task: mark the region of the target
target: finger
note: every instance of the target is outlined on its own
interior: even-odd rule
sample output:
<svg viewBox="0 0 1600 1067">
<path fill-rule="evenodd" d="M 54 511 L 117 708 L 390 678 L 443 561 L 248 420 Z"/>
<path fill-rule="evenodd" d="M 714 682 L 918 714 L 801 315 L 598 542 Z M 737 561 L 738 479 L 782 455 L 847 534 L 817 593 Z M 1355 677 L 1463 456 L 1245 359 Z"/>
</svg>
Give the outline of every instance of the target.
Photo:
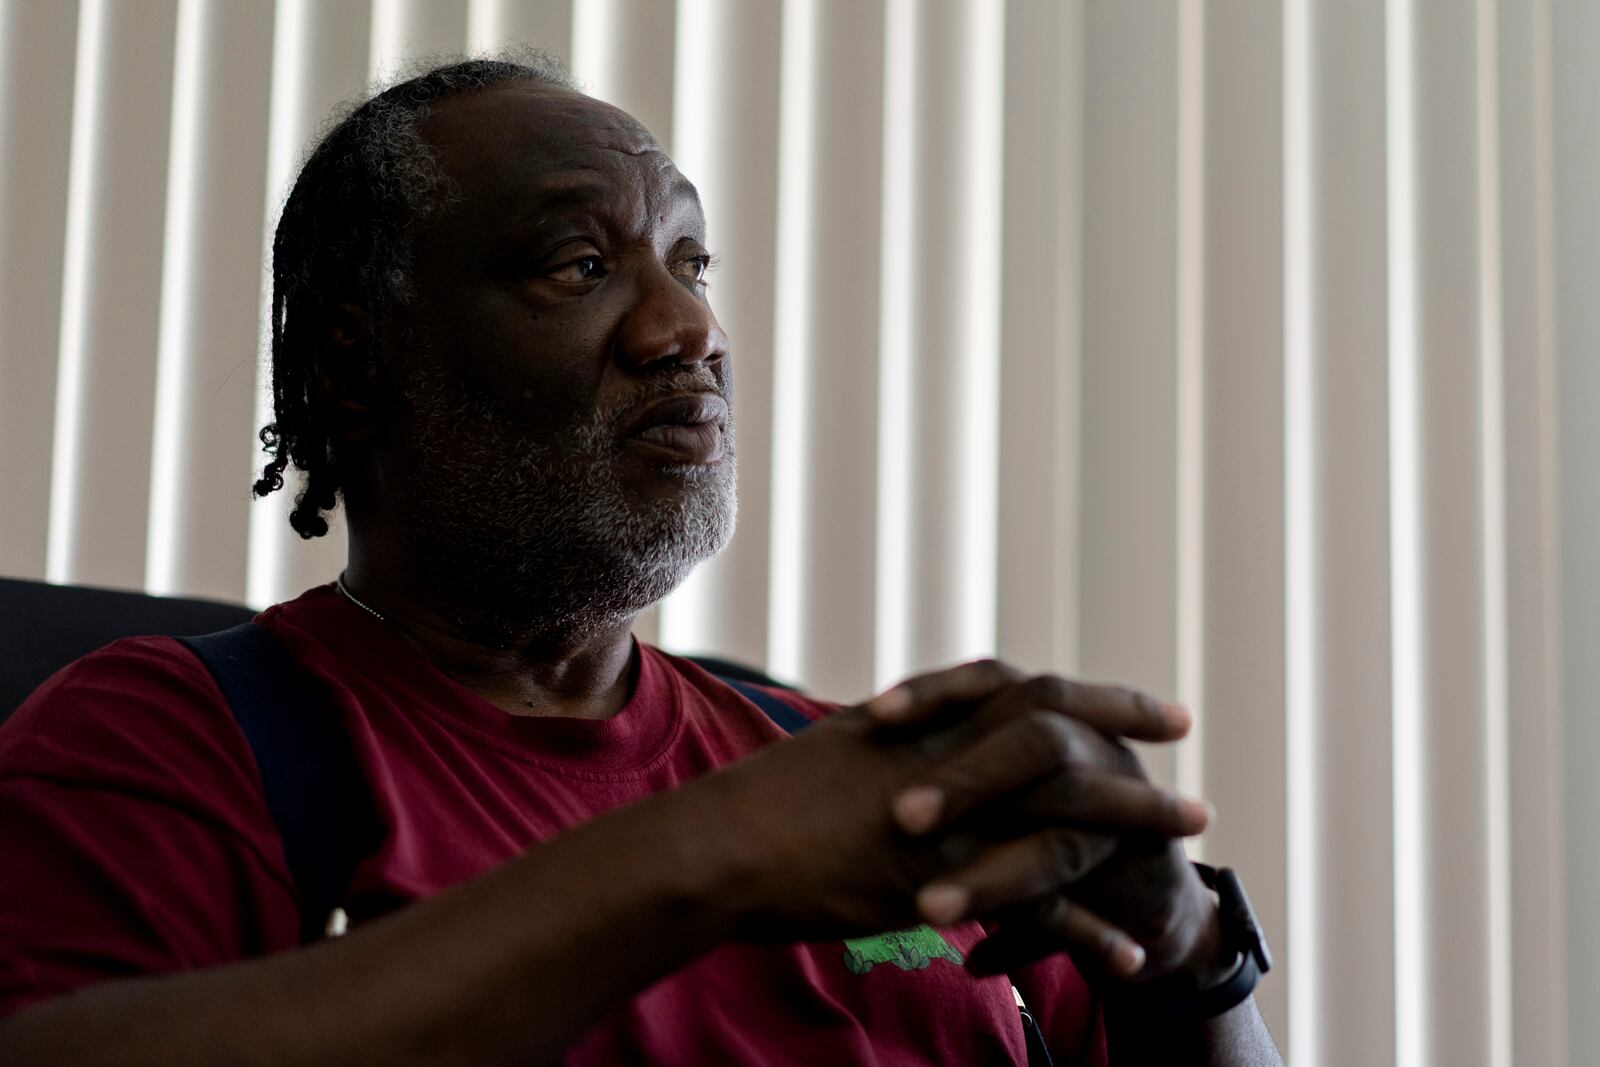
<svg viewBox="0 0 1600 1067">
<path fill-rule="evenodd" d="M 1058 828 L 987 849 L 970 864 L 921 888 L 914 901 L 923 918 L 935 925 L 948 926 L 967 919 L 990 917 L 1006 907 L 1055 893 L 1074 882 L 1106 860 L 1116 849 L 1116 840 L 1108 836 Z"/>
<path fill-rule="evenodd" d="M 986 659 L 962 664 L 954 667 L 909 678 L 869 700 L 862 706 L 870 717 L 881 723 L 898 725 L 922 721 L 936 714 L 952 702 L 971 702 L 986 699 L 1021 680 L 1023 676 L 1021 672 L 996 660 Z"/>
<path fill-rule="evenodd" d="M 1059 775 L 1035 785 L 1005 809 L 1005 817 L 1015 828 L 1047 827 L 1070 823 L 1084 828 L 1168 838 L 1193 837 L 1205 832 L 1215 818 L 1215 808 L 1202 798 L 1187 797 L 1137 778 L 1097 770 Z"/>
<path fill-rule="evenodd" d="M 1182 798 L 1107 766 L 1120 752 L 1069 719 L 1048 711 L 1035 711 L 1004 724 L 929 770 L 894 799 L 892 809 L 897 822 L 908 834 L 919 835 L 946 826 L 981 806 L 1031 786 L 1036 787 L 1017 812 L 1035 824 L 1078 820 L 1124 831 L 1141 831 L 1171 836 L 1185 836 L 1202 831 L 1211 816 L 1204 802 Z"/>
<path fill-rule="evenodd" d="M 1027 918 L 1004 923 L 969 953 L 966 967 L 977 977 L 1012 972 L 1047 955 L 1062 951 L 1068 952 L 1082 971 L 1107 973 L 1124 978 L 1134 977 L 1144 966 L 1145 951 L 1131 936 L 1086 908 L 1058 895 L 1047 900 Z"/>
<path fill-rule="evenodd" d="M 1111 736 L 1151 742 L 1172 742 L 1186 736 L 1193 723 L 1193 716 L 1184 705 L 1159 700 L 1140 691 L 1124 687 L 1084 683 L 1045 673 L 1028 679 L 1007 697 L 1024 703 L 1029 707 L 1057 712 Z"/>
</svg>

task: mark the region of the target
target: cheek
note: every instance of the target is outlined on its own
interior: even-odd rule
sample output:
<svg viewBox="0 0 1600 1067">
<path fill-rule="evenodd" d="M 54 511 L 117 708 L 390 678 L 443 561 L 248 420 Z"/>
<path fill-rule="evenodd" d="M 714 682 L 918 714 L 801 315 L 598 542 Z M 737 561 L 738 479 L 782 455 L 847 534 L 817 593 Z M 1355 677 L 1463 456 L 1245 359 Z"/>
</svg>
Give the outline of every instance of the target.
<svg viewBox="0 0 1600 1067">
<path fill-rule="evenodd" d="M 531 311 L 520 301 L 496 301 L 494 306 L 458 325 L 456 350 L 462 362 L 488 395 L 519 417 L 546 427 L 578 421 L 593 411 L 607 378 L 604 334 L 592 317 L 540 309 Z"/>
</svg>

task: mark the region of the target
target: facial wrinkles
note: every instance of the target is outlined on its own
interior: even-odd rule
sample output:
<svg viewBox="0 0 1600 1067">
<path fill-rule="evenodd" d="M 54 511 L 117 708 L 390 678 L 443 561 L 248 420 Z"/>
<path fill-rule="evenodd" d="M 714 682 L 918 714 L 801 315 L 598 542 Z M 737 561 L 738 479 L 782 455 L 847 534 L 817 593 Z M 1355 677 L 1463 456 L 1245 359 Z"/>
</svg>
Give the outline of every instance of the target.
<svg viewBox="0 0 1600 1067">
<path fill-rule="evenodd" d="M 725 394 L 724 383 L 705 365 L 665 372 L 644 380 L 629 403 L 574 419 L 546 445 L 530 439 L 500 400 L 448 379 L 434 361 L 425 357 L 410 374 L 400 398 L 412 426 L 414 463 L 404 520 L 422 555 L 425 581 L 436 604 L 470 637 L 492 648 L 582 637 L 625 621 L 675 588 L 697 564 L 720 550 L 732 536 L 737 515 L 732 423 L 725 427 L 725 454 L 718 465 L 672 467 L 657 476 L 677 482 L 676 490 L 647 499 L 630 490 L 623 479 L 620 430 L 647 402 L 680 392 L 703 391 Z"/>
</svg>

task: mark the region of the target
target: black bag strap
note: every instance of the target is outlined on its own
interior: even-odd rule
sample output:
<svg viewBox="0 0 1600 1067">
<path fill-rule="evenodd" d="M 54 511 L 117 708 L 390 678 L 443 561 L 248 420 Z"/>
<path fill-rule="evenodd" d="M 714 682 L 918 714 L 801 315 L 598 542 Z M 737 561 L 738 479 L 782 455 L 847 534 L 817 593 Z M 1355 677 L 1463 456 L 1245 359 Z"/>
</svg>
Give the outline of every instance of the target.
<svg viewBox="0 0 1600 1067">
<path fill-rule="evenodd" d="M 378 820 L 345 730 L 324 694 L 271 633 L 251 621 L 214 634 L 179 638 L 210 671 L 249 743 L 260 772 L 266 805 L 279 831 L 290 872 L 300 894 L 302 943 L 320 940 L 330 913 L 341 903 L 358 863 L 378 845 Z"/>
<path fill-rule="evenodd" d="M 712 675 L 735 690 L 756 706 L 776 725 L 792 736 L 809 726 L 812 721 L 792 706 L 761 686 L 713 671 Z"/>
</svg>

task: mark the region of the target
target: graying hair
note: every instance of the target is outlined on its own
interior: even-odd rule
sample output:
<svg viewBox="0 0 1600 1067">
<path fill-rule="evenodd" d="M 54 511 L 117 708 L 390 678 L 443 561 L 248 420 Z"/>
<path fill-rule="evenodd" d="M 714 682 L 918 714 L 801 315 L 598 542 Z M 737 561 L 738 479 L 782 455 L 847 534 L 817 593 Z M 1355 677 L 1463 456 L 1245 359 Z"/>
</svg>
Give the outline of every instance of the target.
<svg viewBox="0 0 1600 1067">
<path fill-rule="evenodd" d="M 274 418 L 258 435 L 270 459 L 253 489 L 261 497 L 282 487 L 284 471 L 291 465 L 305 473 L 305 484 L 290 515 L 290 525 L 305 539 L 327 532 L 325 513 L 336 508 L 341 486 L 332 420 L 317 380 L 314 362 L 319 324 L 326 309 L 345 301 L 367 309 L 377 329 L 385 310 L 409 302 L 416 226 L 449 204 L 451 190 L 421 132 L 419 123 L 439 100 L 512 81 L 534 81 L 574 90 L 579 88 L 559 60 L 545 51 L 528 50 L 490 58 L 433 60 L 414 65 L 403 79 L 352 103 L 333 117 L 305 160 L 283 208 L 273 241 L 273 295 L 271 309 L 271 345 Z"/>
</svg>

